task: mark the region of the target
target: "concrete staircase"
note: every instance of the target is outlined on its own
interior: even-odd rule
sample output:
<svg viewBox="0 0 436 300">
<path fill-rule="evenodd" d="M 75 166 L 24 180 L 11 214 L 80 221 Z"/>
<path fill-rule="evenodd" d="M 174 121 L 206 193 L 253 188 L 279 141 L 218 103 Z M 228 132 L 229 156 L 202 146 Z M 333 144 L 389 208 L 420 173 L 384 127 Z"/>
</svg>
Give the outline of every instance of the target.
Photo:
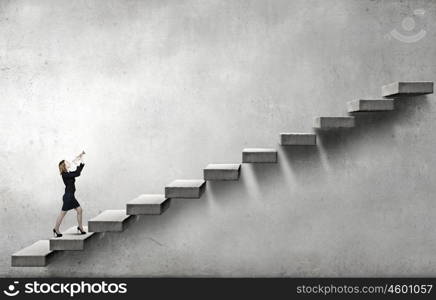
<svg viewBox="0 0 436 300">
<path fill-rule="evenodd" d="M 241 174 L 241 163 L 232 164 L 208 164 L 204 170 L 204 179 L 176 180 L 165 186 L 164 195 L 141 195 L 126 203 L 126 210 L 106 210 L 88 221 L 88 233 L 84 235 L 79 234 L 74 227 L 68 229 L 62 238 L 52 238 L 48 240 L 40 240 L 12 255 L 11 264 L 15 267 L 42 267 L 47 265 L 58 251 L 71 251 L 84 250 L 86 244 L 95 236 L 103 232 L 121 232 L 130 224 L 134 215 L 159 215 L 163 213 L 169 208 L 171 199 L 178 198 L 200 198 L 205 191 L 207 181 L 238 181 Z M 374 113 L 394 110 L 394 101 L 403 97 L 429 94 L 433 94 L 433 82 L 395 82 L 382 87 L 382 96 L 386 98 L 376 99 L 357 99 L 347 103 L 347 109 L 350 114 L 363 113 Z M 315 132 L 327 130 L 340 130 L 349 129 L 355 126 L 355 116 L 321 116 L 314 119 L 313 124 Z M 278 157 L 277 150 L 272 148 L 247 148 L 242 150 L 242 163 L 277 163 Z M 279 144 L 284 147 L 317 146 L 317 133 L 281 133 Z"/>
</svg>

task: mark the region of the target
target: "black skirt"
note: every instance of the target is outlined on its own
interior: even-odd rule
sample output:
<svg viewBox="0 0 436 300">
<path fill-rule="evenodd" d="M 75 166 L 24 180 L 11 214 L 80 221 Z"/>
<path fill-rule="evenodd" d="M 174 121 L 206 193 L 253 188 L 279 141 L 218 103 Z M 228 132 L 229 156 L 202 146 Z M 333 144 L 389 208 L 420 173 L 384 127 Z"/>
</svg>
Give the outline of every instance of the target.
<svg viewBox="0 0 436 300">
<path fill-rule="evenodd" d="M 80 205 L 79 203 L 75 197 L 74 193 L 65 193 L 63 196 L 63 202 L 62 211 L 66 211 L 79 207 Z"/>
</svg>

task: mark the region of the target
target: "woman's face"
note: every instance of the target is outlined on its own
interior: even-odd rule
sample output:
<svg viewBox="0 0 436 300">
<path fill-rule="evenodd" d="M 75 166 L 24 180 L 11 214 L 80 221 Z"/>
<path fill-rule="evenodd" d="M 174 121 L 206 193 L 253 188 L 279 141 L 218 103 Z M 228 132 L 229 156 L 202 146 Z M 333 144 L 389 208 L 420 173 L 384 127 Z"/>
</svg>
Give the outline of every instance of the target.
<svg viewBox="0 0 436 300">
<path fill-rule="evenodd" d="M 69 162 L 65 160 L 65 166 L 67 169 L 67 171 L 70 167 L 70 163 Z"/>
</svg>

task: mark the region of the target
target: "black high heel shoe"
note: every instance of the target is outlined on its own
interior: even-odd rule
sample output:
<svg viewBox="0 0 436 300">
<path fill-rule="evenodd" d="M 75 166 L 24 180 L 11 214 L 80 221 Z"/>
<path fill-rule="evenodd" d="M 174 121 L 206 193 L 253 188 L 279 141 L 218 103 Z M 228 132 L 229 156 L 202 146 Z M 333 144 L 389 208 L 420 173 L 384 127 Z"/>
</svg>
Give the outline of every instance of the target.
<svg viewBox="0 0 436 300">
<path fill-rule="evenodd" d="M 77 229 L 80 233 L 81 234 L 85 234 L 87 233 L 79 228 L 81 227 L 77 227 Z"/>
<path fill-rule="evenodd" d="M 58 238 L 64 236 L 60 233 L 58 233 L 55 229 L 53 229 L 54 237 Z"/>
</svg>

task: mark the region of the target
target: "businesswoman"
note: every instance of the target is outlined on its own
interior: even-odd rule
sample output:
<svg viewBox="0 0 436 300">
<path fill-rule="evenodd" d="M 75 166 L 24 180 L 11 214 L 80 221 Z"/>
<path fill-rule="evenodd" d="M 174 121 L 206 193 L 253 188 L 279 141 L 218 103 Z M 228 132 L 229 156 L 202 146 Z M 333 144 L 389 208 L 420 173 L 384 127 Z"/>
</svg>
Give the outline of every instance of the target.
<svg viewBox="0 0 436 300">
<path fill-rule="evenodd" d="M 82 223 L 82 215 L 83 211 L 74 194 L 76 190 L 75 185 L 75 178 L 80 176 L 82 170 L 84 166 L 83 160 L 84 150 L 72 161 L 76 164 L 80 162 L 80 166 L 77 166 L 76 171 L 69 172 L 70 164 L 67 160 L 62 160 L 59 164 L 59 170 L 65 185 L 65 192 L 63 196 L 63 204 L 62 209 L 58 217 L 54 228 L 53 233 L 55 237 L 63 237 L 59 230 L 62 221 L 68 211 L 72 209 L 75 209 L 77 213 L 77 219 L 78 225 L 77 230 L 82 234 L 86 234 L 83 228 Z"/>
</svg>

